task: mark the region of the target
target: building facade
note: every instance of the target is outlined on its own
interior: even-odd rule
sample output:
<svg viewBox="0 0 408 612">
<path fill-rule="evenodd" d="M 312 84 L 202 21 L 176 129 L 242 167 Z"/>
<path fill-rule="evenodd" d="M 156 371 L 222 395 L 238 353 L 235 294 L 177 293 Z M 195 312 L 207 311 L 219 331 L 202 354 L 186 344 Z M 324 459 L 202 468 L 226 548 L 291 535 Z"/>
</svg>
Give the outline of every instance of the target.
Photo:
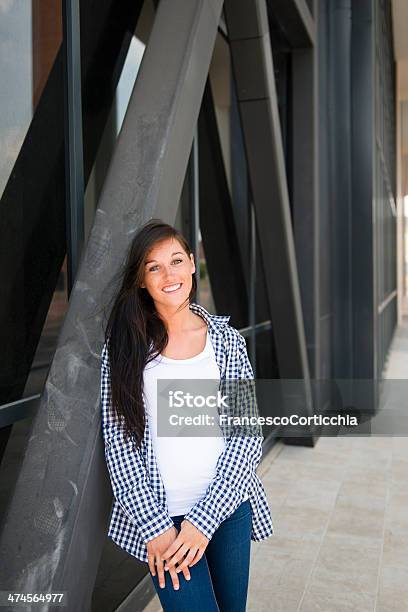
<svg viewBox="0 0 408 612">
<path fill-rule="evenodd" d="M 392 4 L 386 0 L 170 0 L 79 1 L 17 0 L 0 2 L 1 86 L 0 239 L 2 352 L 0 370 L 1 583 L 13 588 L 68 591 L 68 609 L 116 610 L 120 604 L 141 610 L 153 592 L 145 568 L 105 538 L 111 499 L 100 434 L 99 363 L 103 326 L 128 244 L 141 224 L 155 216 L 175 225 L 188 237 L 200 269 L 196 301 L 215 314 L 231 314 L 231 322 L 247 338 L 248 350 L 257 379 L 298 380 L 299 402 L 308 413 L 332 408 L 335 380 L 380 380 L 400 311 L 397 257 L 397 229 L 403 172 L 398 170 L 400 150 Z M 312 430 L 286 442 L 313 445 L 320 431 Z M 265 428 L 265 454 L 280 434 L 278 427 Z M 259 406 L 262 415 L 274 415 L 274 406 L 264 397 Z M 377 405 L 376 385 L 372 383 L 367 404 L 373 412 Z"/>
</svg>

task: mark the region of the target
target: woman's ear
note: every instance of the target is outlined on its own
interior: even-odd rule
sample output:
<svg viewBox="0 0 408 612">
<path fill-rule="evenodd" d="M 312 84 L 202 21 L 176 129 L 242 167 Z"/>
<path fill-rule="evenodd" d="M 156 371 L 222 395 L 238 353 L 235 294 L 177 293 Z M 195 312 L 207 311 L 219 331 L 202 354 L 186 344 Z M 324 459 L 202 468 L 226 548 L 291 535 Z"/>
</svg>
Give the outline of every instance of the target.
<svg viewBox="0 0 408 612">
<path fill-rule="evenodd" d="M 192 252 L 190 255 L 190 259 L 193 265 L 193 269 L 192 272 L 193 274 L 196 270 L 194 259 L 194 256 Z"/>
</svg>

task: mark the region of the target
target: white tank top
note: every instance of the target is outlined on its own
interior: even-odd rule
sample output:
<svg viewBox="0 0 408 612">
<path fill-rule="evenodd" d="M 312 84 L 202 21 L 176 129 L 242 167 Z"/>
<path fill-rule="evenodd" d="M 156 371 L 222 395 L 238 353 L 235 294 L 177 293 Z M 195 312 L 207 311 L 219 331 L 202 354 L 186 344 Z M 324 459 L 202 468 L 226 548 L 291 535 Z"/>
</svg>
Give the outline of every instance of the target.
<svg viewBox="0 0 408 612">
<path fill-rule="evenodd" d="M 199 379 L 220 380 L 220 373 L 210 337 L 207 330 L 206 344 L 204 350 L 196 356 L 185 359 L 174 359 L 160 355 L 146 366 L 144 372 L 144 394 L 146 406 L 146 412 L 152 437 L 152 441 L 159 470 L 164 484 L 170 516 L 184 515 L 204 496 L 208 486 L 215 476 L 217 460 L 226 447 L 218 422 L 215 426 L 218 430 L 218 434 L 210 437 L 169 437 L 157 436 L 157 379 Z"/>
</svg>

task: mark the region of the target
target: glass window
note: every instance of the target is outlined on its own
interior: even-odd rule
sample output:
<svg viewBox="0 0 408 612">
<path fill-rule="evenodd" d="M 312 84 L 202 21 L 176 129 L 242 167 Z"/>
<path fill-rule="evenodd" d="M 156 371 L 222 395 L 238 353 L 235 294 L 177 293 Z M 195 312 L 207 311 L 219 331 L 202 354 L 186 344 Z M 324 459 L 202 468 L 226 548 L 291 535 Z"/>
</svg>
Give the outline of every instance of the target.
<svg viewBox="0 0 408 612">
<path fill-rule="evenodd" d="M 61 2 L 57 0 L 16 0 L 0 2 L 0 96 L 1 102 L 0 125 L 0 142 L 2 154 L 0 158 L 0 196 L 2 195 L 25 138 L 35 110 L 61 44 L 62 36 Z"/>
</svg>

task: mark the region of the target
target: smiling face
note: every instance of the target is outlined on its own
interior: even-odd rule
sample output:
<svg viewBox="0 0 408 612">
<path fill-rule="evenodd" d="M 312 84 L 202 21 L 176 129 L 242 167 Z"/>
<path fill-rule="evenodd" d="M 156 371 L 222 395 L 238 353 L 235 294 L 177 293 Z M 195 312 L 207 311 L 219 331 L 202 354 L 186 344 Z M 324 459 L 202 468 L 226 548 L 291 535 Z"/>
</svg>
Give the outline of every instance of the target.
<svg viewBox="0 0 408 612">
<path fill-rule="evenodd" d="M 183 303 L 189 296 L 192 286 L 192 275 L 195 271 L 195 267 L 193 254 L 188 255 L 176 238 L 170 238 L 161 241 L 152 248 L 147 255 L 144 270 L 144 274 L 142 282 L 140 286 L 146 289 L 155 302 L 156 308 L 162 306 L 171 306 L 177 307 Z"/>
</svg>

